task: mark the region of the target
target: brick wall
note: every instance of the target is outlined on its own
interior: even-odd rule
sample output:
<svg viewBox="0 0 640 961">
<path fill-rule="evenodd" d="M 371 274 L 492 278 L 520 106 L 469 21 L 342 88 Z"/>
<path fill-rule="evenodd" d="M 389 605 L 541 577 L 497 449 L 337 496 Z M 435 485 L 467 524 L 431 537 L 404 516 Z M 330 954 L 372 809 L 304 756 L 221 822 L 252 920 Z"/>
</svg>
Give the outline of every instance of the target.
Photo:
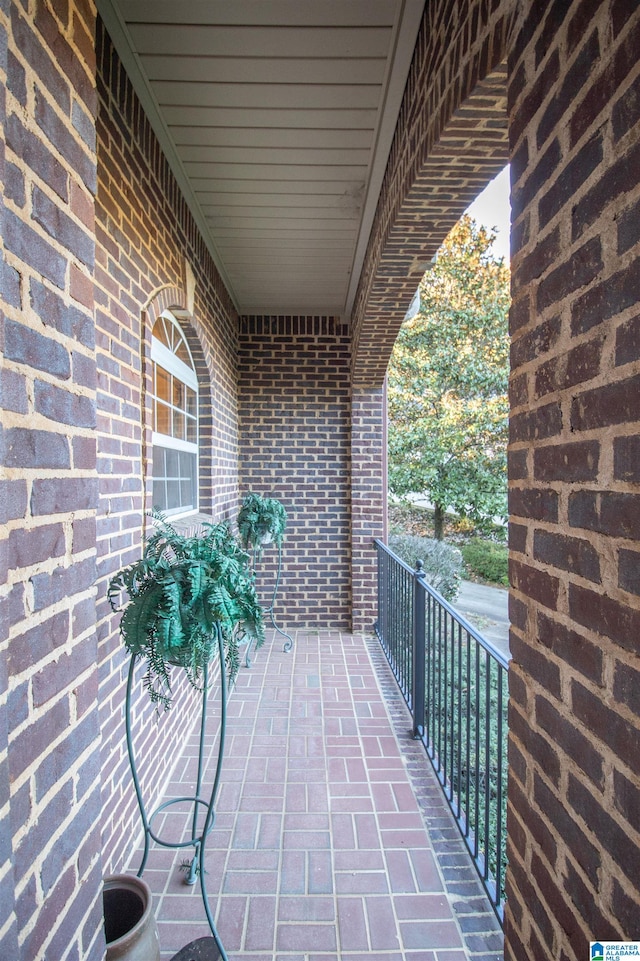
<svg viewBox="0 0 640 961">
<path fill-rule="evenodd" d="M 100 893 L 99 785 L 95 616 L 95 515 L 97 498 L 94 432 L 96 412 L 92 282 L 94 263 L 94 198 L 96 170 L 93 130 L 96 105 L 93 46 L 94 13 L 90 2 L 62 4 L 11 2 L 0 6 L 3 30 L 8 17 L 9 39 L 0 68 L 7 72 L 2 225 L 5 261 L 3 269 L 3 479 L 0 500 L 5 541 L 3 553 L 0 705 L 2 709 L 0 758 L 9 779 L 1 778 L 0 814 L 2 818 L 0 956 L 29 960 L 37 957 L 99 959 L 103 954 Z"/>
<path fill-rule="evenodd" d="M 348 326 L 331 317 L 242 317 L 240 326 L 239 411 L 241 440 L 239 465 L 241 494 L 251 490 L 278 498 L 284 503 L 289 515 L 284 551 L 283 574 L 276 610 L 281 625 L 348 629 L 351 619 L 349 527 L 350 523 L 350 400 L 349 377 L 350 339 Z M 264 552 L 265 583 L 274 576 L 274 552 Z"/>
<path fill-rule="evenodd" d="M 97 591 L 103 786 L 103 836 L 105 871 L 122 870 L 140 825 L 126 754 L 122 713 L 128 664 L 117 630 L 118 617 L 111 612 L 106 599 L 108 577 L 139 556 L 146 512 L 152 507 L 150 479 L 144 468 L 151 441 L 149 392 L 151 332 L 155 320 L 164 309 L 172 309 L 182 325 L 193 354 L 199 381 L 202 510 L 216 518 L 234 515 L 237 501 L 237 428 L 236 391 L 237 317 L 211 258 L 110 41 L 99 20 L 97 29 L 98 79 L 96 246 L 95 287 L 96 312 L 98 513 L 96 539 L 98 556 Z M 166 780 L 178 747 L 196 718 L 199 702 L 181 686 L 177 687 L 177 698 L 187 697 L 187 704 L 157 722 L 146 695 L 136 697 L 134 728 L 143 792 L 151 805 Z M 187 277 L 191 271 L 196 281 L 192 300 Z"/>
<path fill-rule="evenodd" d="M 0 675 L 0 839 L 0 945 L 6 953 L 19 958 L 15 909 L 15 893 L 9 825 L 11 805 L 11 794 L 9 786 L 8 751 L 9 722 L 7 710 L 7 701 L 9 680 L 4 666 L 9 627 L 8 618 L 3 615 L 0 619 L 0 662 L 3 666 Z M 4 134 L 6 113 L 7 45 L 10 8 L 8 0 L 1 0 L 0 5 L 0 182 L 5 183 L 5 143 Z M 0 482 L 0 605 L 5 597 L 8 568 L 7 512 L 5 506 L 8 500 L 8 483 L 4 478 L 4 447 L 3 428 L 0 428 L 0 463 L 3 478 Z M 5 298 L 9 283 L 9 269 L 5 261 L 4 238 L 4 190 L 0 196 L 0 350 L 4 353 L 4 321 L 6 310 Z M 3 391 L 2 373 L 0 370 L 0 395 Z"/>
<path fill-rule="evenodd" d="M 640 15 L 636 4 L 613 2 L 528 4 L 509 64 L 509 99 L 513 194 L 512 408 L 510 458 L 512 621 L 510 835 L 506 957 L 517 959 L 580 959 L 587 956 L 589 939 L 632 939 L 640 935 L 640 649 L 639 506 L 640 328 L 637 315 L 639 250 L 638 115 Z"/>
</svg>

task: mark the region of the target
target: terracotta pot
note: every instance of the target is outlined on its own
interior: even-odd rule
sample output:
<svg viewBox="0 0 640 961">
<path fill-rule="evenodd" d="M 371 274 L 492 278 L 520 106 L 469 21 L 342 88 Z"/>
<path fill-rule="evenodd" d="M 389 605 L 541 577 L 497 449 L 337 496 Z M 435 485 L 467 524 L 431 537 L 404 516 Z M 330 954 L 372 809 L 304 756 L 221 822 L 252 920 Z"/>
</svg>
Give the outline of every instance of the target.
<svg viewBox="0 0 640 961">
<path fill-rule="evenodd" d="M 105 932 L 107 944 L 106 961 L 160 961 L 160 949 L 156 922 L 153 914 L 151 892 L 146 882 L 136 876 L 116 875 L 105 878 L 103 890 L 103 901 Z"/>
</svg>

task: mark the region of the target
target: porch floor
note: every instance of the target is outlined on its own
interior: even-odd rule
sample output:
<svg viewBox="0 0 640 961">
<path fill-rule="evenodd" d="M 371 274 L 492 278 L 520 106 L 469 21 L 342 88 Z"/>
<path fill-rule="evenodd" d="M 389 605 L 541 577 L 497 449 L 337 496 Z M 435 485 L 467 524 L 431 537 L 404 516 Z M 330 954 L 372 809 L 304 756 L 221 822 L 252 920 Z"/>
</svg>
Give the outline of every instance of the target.
<svg viewBox="0 0 640 961">
<path fill-rule="evenodd" d="M 270 633 L 250 669 L 242 668 L 229 701 L 225 757 L 214 827 L 206 843 L 206 887 L 220 936 L 230 959 L 301 961 L 355 961 L 364 955 L 377 961 L 493 961 L 502 958 L 502 935 L 421 745 L 410 738 L 410 718 L 376 638 L 361 635 L 297 631 L 293 652 L 283 653 L 281 635 Z M 152 846 L 144 876 L 153 893 L 163 961 L 194 939 L 210 935 L 198 884 L 186 886 L 180 864 L 193 852 Z M 198 731 L 188 742 L 166 797 L 189 795 L 197 762 Z M 163 837 L 181 815 L 172 807 L 155 828 Z M 207 749 L 213 744 L 217 715 L 212 711 Z M 137 851 L 128 870 L 136 872 L 142 854 Z"/>
</svg>

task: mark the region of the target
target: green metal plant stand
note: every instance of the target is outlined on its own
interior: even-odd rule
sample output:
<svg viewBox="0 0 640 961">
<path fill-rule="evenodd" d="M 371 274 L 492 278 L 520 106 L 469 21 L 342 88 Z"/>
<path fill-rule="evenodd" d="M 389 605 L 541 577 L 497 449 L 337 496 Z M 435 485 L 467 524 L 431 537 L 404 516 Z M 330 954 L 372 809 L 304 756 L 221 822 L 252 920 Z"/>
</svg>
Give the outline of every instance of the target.
<svg viewBox="0 0 640 961">
<path fill-rule="evenodd" d="M 293 638 L 277 624 L 274 614 L 275 604 L 280 584 L 282 569 L 282 543 L 278 543 L 278 560 L 276 577 L 269 607 L 268 607 L 264 613 L 269 615 L 270 620 L 273 627 L 280 635 L 286 638 L 283 648 L 283 652 L 290 652 L 293 646 Z M 258 565 L 258 561 L 263 547 L 264 546 L 253 548 L 252 564 L 252 568 L 255 574 Z M 247 668 L 251 668 L 251 648 L 253 641 L 249 638 L 245 659 L 245 664 Z"/>
<path fill-rule="evenodd" d="M 220 667 L 220 688 L 221 708 L 220 731 L 218 737 L 216 767 L 212 789 L 208 797 L 202 797 L 202 787 L 204 768 L 205 726 L 206 728 L 209 672 L 207 665 L 204 670 L 197 778 L 194 794 L 172 799 L 161 804 L 148 815 L 145 807 L 136 765 L 131 728 L 131 697 L 136 657 L 132 656 L 129 668 L 126 693 L 125 716 L 127 747 L 134 785 L 144 831 L 144 852 L 137 876 L 142 877 L 148 857 L 151 840 L 164 847 L 177 849 L 193 847 L 194 851 L 193 859 L 188 863 L 188 873 L 184 883 L 192 885 L 199 881 L 205 913 L 214 939 L 223 961 L 229 961 L 217 931 L 209 904 L 206 887 L 205 850 L 206 840 L 214 825 L 215 817 L 215 806 L 220 782 L 225 740 L 227 711 L 227 684 L 222 629 L 217 628 L 217 645 Z M 171 842 L 163 839 L 154 832 L 153 823 L 156 817 L 173 806 L 185 802 L 193 804 L 191 819 L 191 836 L 187 841 Z M 202 828 L 197 827 L 201 815 L 205 815 Z"/>
</svg>

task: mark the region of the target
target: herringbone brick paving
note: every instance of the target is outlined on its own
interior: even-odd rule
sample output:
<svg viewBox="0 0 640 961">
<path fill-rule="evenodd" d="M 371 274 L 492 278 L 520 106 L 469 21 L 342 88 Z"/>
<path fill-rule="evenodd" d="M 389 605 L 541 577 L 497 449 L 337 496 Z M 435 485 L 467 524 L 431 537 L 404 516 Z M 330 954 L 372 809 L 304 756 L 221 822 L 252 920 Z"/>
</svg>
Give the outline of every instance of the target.
<svg viewBox="0 0 640 961">
<path fill-rule="evenodd" d="M 293 961 L 353 961 L 362 956 L 378 961 L 458 961 L 500 958 L 501 936 L 420 746 L 409 739 L 409 719 L 374 639 L 334 632 L 298 632 L 292 653 L 283 653 L 280 636 L 270 637 L 250 669 L 242 668 L 229 702 L 225 757 L 214 828 L 206 843 L 206 888 L 222 941 L 230 958 Z M 179 865 L 192 852 L 153 847 L 144 876 L 152 889 L 164 960 L 190 941 L 209 934 L 198 885 L 187 887 Z M 166 797 L 189 796 L 195 780 L 198 735 L 196 731 L 186 746 Z M 177 840 L 190 828 L 178 805 L 153 823 L 161 837 Z M 212 691 L 207 750 L 213 751 L 219 714 Z M 213 760 L 207 772 L 206 795 L 213 776 Z M 137 851 L 130 870 L 140 864 Z M 433 839 L 426 829 L 431 818 Z"/>
</svg>

